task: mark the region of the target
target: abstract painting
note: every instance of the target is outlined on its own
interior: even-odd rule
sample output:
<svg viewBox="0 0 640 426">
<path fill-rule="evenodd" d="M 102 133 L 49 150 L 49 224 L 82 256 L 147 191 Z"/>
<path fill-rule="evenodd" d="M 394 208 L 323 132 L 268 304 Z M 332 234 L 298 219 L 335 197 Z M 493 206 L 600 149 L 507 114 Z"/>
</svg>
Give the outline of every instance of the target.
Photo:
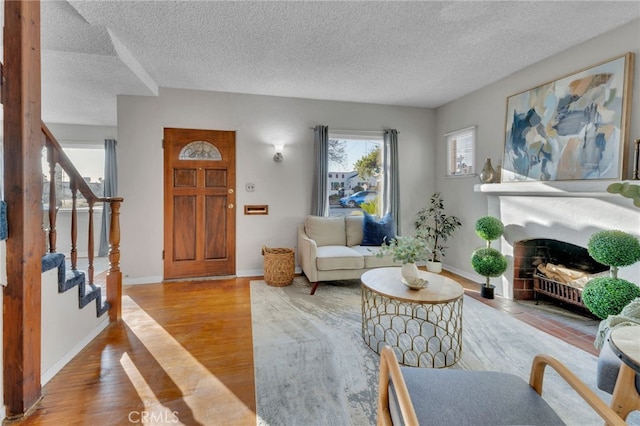
<svg viewBox="0 0 640 426">
<path fill-rule="evenodd" d="M 501 182 L 578 180 L 595 179 L 621 179 L 625 169 L 623 160 L 625 155 L 631 93 L 631 67 L 633 63 L 633 52 L 593 66 L 587 69 L 507 98 L 505 141 Z"/>
</svg>

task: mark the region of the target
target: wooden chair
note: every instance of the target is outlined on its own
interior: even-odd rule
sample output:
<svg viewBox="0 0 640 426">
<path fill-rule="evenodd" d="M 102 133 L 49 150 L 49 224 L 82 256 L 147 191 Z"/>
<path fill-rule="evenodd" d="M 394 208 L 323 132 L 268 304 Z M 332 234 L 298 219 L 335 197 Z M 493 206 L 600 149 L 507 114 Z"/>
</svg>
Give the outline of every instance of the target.
<svg viewBox="0 0 640 426">
<path fill-rule="evenodd" d="M 622 419 L 626 420 L 630 412 L 636 410 L 640 410 L 640 376 L 629 368 L 621 369 L 622 361 L 615 355 L 610 346 L 609 341 L 609 334 L 607 334 L 604 345 L 602 346 L 597 363 L 597 387 L 606 392 L 612 394 L 611 406 Z"/>
<path fill-rule="evenodd" d="M 610 425 L 626 425 L 623 420 L 583 382 L 562 363 L 549 355 L 537 355 L 533 361 L 529 383 L 512 374 L 495 372 L 401 367 L 398 363 L 393 349 L 387 346 L 382 349 L 381 355 L 377 417 L 379 425 L 405 424 L 410 426 L 431 424 L 435 425 L 446 424 L 456 425 L 471 424 L 514 424 L 541 425 L 564 424 L 562 420 L 544 400 L 541 395 L 545 366 L 550 366 Z"/>
</svg>

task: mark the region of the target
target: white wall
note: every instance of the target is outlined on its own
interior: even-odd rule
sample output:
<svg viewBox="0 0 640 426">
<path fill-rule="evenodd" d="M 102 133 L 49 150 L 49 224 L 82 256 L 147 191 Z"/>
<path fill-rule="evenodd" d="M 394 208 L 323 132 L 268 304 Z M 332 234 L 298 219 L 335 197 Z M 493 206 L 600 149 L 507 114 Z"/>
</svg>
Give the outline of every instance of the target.
<svg viewBox="0 0 640 426">
<path fill-rule="evenodd" d="M 56 374 L 95 337 L 109 325 L 109 316 L 106 312 L 99 318 L 96 314 L 96 302 L 92 301 L 80 310 L 78 306 L 79 287 L 74 287 L 63 293 L 58 293 L 58 269 L 54 268 L 42 274 L 41 311 L 41 384 L 45 384 Z"/>
<path fill-rule="evenodd" d="M 472 230 L 475 220 L 488 213 L 487 195 L 473 190 L 478 178 L 445 178 L 446 148 L 443 134 L 476 124 L 478 142 L 476 160 L 480 167 L 485 157 L 492 158 L 494 167 L 501 162 L 504 140 L 506 97 L 629 51 L 640 57 L 640 21 L 636 21 L 577 46 L 437 109 L 433 110 L 238 94 L 166 89 L 161 89 L 159 97 L 120 96 L 118 100 L 118 152 L 120 193 L 125 199 L 121 213 L 122 228 L 121 257 L 125 284 L 161 280 L 163 236 L 162 159 L 161 141 L 164 127 L 175 127 L 230 130 L 237 131 L 237 273 L 242 276 L 262 273 L 261 245 L 295 247 L 294 226 L 308 213 L 313 167 L 313 134 L 309 128 L 323 123 L 335 129 L 370 130 L 396 128 L 400 131 L 401 201 L 403 233 L 411 233 L 415 214 L 434 190 L 442 191 L 448 211 L 461 217 L 464 226 L 453 236 L 445 263 L 447 268 L 473 278 L 481 279 L 470 268 L 469 258 L 473 250 L 482 243 Z M 640 66 L 635 66 L 630 138 L 640 137 Z M 243 204 L 269 204 L 270 216 L 243 216 Z M 285 142 L 285 161 L 277 165 L 272 160 L 274 142 Z M 256 192 L 244 192 L 244 185 L 249 182 L 256 183 Z M 74 139 L 64 135 L 52 125 L 52 131 L 61 138 Z M 633 161 L 629 158 L 629 171 Z"/>
<path fill-rule="evenodd" d="M 65 146 L 77 145 L 81 147 L 93 146 L 104 147 L 104 139 L 117 139 L 117 127 L 111 126 L 98 126 L 52 123 L 45 123 L 49 129 L 58 141 Z"/>
<path fill-rule="evenodd" d="M 437 109 L 436 114 L 436 137 L 437 142 L 435 168 L 436 189 L 445 194 L 445 203 L 450 213 L 460 216 L 464 226 L 453 237 L 445 262 L 448 269 L 480 281 L 480 277 L 472 271 L 469 260 L 473 250 L 484 244 L 474 233 L 475 221 L 480 217 L 488 214 L 487 194 L 474 192 L 474 185 L 479 183 L 478 177 L 460 178 L 446 178 L 446 146 L 443 134 L 477 124 L 477 149 L 476 162 L 481 167 L 485 158 L 490 157 L 495 168 L 501 162 L 505 135 L 505 113 L 507 97 L 630 51 L 635 53 L 635 67 L 630 126 L 630 147 L 633 140 L 640 137 L 640 65 L 640 19 L 538 63 L 495 83 Z M 632 169 L 631 154 L 628 159 L 629 177 Z M 631 200 L 621 198 L 620 202 L 631 205 Z M 593 223 L 597 229 L 601 224 Z M 640 229 L 635 233 L 640 236 Z"/>
<path fill-rule="evenodd" d="M 380 130 L 394 128 L 399 130 L 399 145 L 401 192 L 402 232 L 413 232 L 413 218 L 434 188 L 433 180 L 435 115 L 434 110 L 265 96 L 169 89 L 161 89 L 159 97 L 122 96 L 118 97 L 118 158 L 120 195 L 125 197 L 121 212 L 121 266 L 126 284 L 157 281 L 162 278 L 163 218 L 163 151 L 161 147 L 164 127 L 172 127 L 236 131 L 237 247 L 237 276 L 261 275 L 263 261 L 260 248 L 264 245 L 275 247 L 296 247 L 295 228 L 310 211 L 313 168 L 313 133 L 311 127 L 322 124 L 339 130 Z M 269 216 L 244 216 L 243 209 L 244 204 L 269 204 Z M 276 163 L 272 160 L 275 142 L 285 143 L 283 163 Z M 255 183 L 255 192 L 245 192 L 245 183 Z"/>
</svg>

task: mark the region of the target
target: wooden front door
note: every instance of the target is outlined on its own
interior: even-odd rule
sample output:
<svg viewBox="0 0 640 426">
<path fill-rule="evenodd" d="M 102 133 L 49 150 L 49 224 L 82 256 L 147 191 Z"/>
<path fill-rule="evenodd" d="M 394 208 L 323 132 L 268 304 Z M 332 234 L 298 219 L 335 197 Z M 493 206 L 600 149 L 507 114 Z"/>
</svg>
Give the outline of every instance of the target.
<svg viewBox="0 0 640 426">
<path fill-rule="evenodd" d="M 166 128 L 164 132 L 164 279 L 235 275 L 235 131 L 221 131 Z"/>
</svg>

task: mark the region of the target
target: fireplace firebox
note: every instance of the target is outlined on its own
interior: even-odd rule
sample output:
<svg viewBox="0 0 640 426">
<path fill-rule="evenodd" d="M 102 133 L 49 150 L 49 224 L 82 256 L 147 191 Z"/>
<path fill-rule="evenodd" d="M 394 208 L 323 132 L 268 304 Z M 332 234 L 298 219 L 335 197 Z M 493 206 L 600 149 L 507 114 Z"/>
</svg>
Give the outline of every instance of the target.
<svg viewBox="0 0 640 426">
<path fill-rule="evenodd" d="M 525 300 L 537 299 L 541 294 L 560 301 L 584 308 L 581 297 L 582 289 L 568 280 L 560 278 L 554 274 L 545 275 L 540 271 L 545 271 L 545 266 L 549 265 L 575 276 L 599 274 L 606 272 L 610 268 L 595 261 L 588 253 L 587 249 L 570 243 L 556 240 L 539 238 L 517 241 L 514 245 L 514 299 Z"/>
</svg>

